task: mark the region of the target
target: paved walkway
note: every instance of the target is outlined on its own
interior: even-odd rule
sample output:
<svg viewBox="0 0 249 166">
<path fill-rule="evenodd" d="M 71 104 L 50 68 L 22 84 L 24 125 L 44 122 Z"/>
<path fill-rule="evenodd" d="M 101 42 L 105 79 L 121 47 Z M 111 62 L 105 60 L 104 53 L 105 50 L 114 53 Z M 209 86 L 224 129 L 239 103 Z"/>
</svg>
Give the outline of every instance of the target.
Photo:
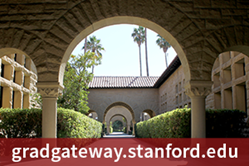
<svg viewBox="0 0 249 166">
<path fill-rule="evenodd" d="M 129 135 L 122 132 L 114 132 L 108 135 L 105 135 L 104 138 L 134 138 L 134 136 L 133 135 Z"/>
</svg>

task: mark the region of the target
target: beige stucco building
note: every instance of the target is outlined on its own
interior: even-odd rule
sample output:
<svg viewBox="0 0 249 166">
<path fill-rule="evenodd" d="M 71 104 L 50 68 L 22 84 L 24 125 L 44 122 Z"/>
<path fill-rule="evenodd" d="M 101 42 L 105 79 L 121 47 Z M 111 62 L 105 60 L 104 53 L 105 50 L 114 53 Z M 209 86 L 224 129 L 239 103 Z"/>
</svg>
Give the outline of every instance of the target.
<svg viewBox="0 0 249 166">
<path fill-rule="evenodd" d="M 176 57 L 160 77 L 95 77 L 90 84 L 89 105 L 90 109 L 96 113 L 100 122 L 105 122 L 107 112 L 111 105 L 120 107 L 125 104 L 130 108 L 130 113 L 133 117 L 133 122 L 135 123 L 142 120 L 146 120 L 150 117 L 169 111 L 171 111 L 177 108 L 182 108 L 186 106 L 191 107 L 191 100 L 189 96 L 187 96 L 184 86 L 185 80 L 184 72 L 180 61 L 178 57 Z M 249 115 L 249 109 L 247 105 L 249 101 L 249 96 L 247 90 L 247 82 L 249 75 L 249 58 L 242 53 L 234 52 L 226 52 L 221 54 L 220 54 L 214 64 L 212 72 L 212 79 L 214 83 L 212 87 L 212 90 L 209 95 L 205 98 L 206 108 L 218 109 L 222 108 L 233 109 L 238 109 L 244 111 Z M 120 114 L 117 108 L 117 114 Z"/>
<path fill-rule="evenodd" d="M 249 116 L 249 106 L 248 108 L 249 97 L 247 89 L 248 89 L 249 65 L 249 58 L 243 54 L 238 52 L 226 52 L 219 55 L 214 64 L 212 72 L 212 81 L 214 82 L 211 93 L 206 97 L 206 108 L 218 109 L 223 108 L 233 109 L 237 109 L 245 111 Z M 185 89 L 184 87 L 185 81 L 183 69 L 181 65 L 177 66 L 171 76 L 160 86 L 159 91 L 160 113 L 172 110 L 176 108 L 182 108 L 187 105 L 191 108 L 191 100 L 185 93 Z M 173 61 L 172 63 L 177 63 Z"/>
<path fill-rule="evenodd" d="M 31 95 L 37 92 L 36 81 L 37 83 L 37 72 L 34 64 L 30 58 L 22 54 L 10 54 L 0 58 L 0 66 L 1 64 L 0 73 L 1 73 L 0 80 L 0 107 L 7 108 L 28 108 L 35 107 L 37 106 L 35 102 L 33 102 L 32 97 Z"/>
</svg>

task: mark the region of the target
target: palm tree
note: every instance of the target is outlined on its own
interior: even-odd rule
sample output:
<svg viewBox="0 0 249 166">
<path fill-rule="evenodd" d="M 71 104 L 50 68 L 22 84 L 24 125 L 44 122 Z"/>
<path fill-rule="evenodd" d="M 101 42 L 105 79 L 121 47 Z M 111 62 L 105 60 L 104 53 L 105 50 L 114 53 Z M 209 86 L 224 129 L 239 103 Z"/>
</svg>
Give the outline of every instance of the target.
<svg viewBox="0 0 249 166">
<path fill-rule="evenodd" d="M 148 59 L 147 46 L 147 28 L 145 28 L 145 54 L 146 62 L 146 66 L 147 76 L 149 76 L 149 72 L 148 63 Z"/>
<path fill-rule="evenodd" d="M 163 48 L 163 53 L 164 51 L 165 55 L 166 69 L 168 67 L 167 56 L 166 51 L 167 53 L 168 48 L 172 47 L 171 46 L 163 37 L 158 34 L 157 36 L 159 37 L 156 41 L 157 45 L 161 48 Z"/>
<path fill-rule="evenodd" d="M 98 62 L 99 64 L 102 57 L 102 55 L 101 51 L 104 50 L 104 49 L 100 43 L 100 39 L 97 39 L 96 36 L 92 36 L 91 38 L 90 36 L 90 41 L 89 39 L 82 48 L 83 49 L 86 51 L 88 50 L 95 53 L 94 60 Z M 94 64 L 92 67 L 92 74 L 94 74 Z"/>
<path fill-rule="evenodd" d="M 134 28 L 134 30 L 131 36 L 133 37 L 135 43 L 136 42 L 138 44 L 139 50 L 139 54 L 140 70 L 140 76 L 142 76 L 142 71 L 141 56 L 141 44 L 145 41 L 145 37 L 144 32 L 145 34 L 144 28 L 141 26 L 137 27 L 139 28 Z"/>
</svg>

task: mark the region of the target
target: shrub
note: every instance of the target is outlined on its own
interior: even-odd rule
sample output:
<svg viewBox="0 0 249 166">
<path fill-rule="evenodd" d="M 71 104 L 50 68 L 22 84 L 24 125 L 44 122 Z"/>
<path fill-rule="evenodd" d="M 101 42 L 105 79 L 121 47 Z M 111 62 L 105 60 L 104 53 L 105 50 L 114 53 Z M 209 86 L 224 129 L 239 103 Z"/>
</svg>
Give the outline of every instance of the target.
<svg viewBox="0 0 249 166">
<path fill-rule="evenodd" d="M 0 124 L 0 129 L 3 129 L 3 134 L 9 138 L 40 138 L 42 135 L 42 113 L 41 109 L 11 109 L 8 108 L 4 109 L 0 109 L 0 118 L 2 121 Z M 69 109 L 57 108 L 57 137 L 60 138 L 97 138 L 101 137 L 102 127 L 101 123 L 82 114 L 78 112 Z"/>
<path fill-rule="evenodd" d="M 90 118 L 83 114 L 79 112 L 67 109 L 62 108 L 58 108 L 57 120 L 57 137 L 60 138 L 99 138 L 101 137 L 102 127 L 102 123 L 99 122 L 91 118 Z"/>
<path fill-rule="evenodd" d="M 122 132 L 126 133 L 127 131 L 127 127 L 123 127 Z"/>
<path fill-rule="evenodd" d="M 109 129 L 110 132 L 108 133 L 113 133 L 113 128 L 114 127 L 110 126 L 110 131 Z"/>
<path fill-rule="evenodd" d="M 0 124 L 0 129 L 3 129 L 3 134 L 9 138 L 24 138 L 41 137 L 42 131 L 41 125 L 42 119 L 42 111 L 39 109 L 14 109 L 6 108 L 4 109 L 0 109 L 0 118 L 2 121 Z"/>
<path fill-rule="evenodd" d="M 249 129 L 245 120 L 247 116 L 246 112 L 235 110 L 218 109 L 214 110 L 209 109 L 206 113 L 206 131 L 207 137 L 211 138 L 215 138 L 224 137 L 231 138 L 244 137 L 248 136 L 248 129 Z"/>
<path fill-rule="evenodd" d="M 136 137 L 147 138 L 191 138 L 191 108 L 183 108 L 181 109 L 177 109 L 157 116 L 145 121 L 137 123 L 136 128 L 137 128 L 136 133 Z M 247 116 L 245 112 L 237 110 L 225 110 L 227 109 L 214 110 L 208 109 L 210 110 L 206 110 L 206 138 L 231 137 L 246 137 L 245 129 L 247 128 L 245 120 L 246 116 Z"/>
</svg>

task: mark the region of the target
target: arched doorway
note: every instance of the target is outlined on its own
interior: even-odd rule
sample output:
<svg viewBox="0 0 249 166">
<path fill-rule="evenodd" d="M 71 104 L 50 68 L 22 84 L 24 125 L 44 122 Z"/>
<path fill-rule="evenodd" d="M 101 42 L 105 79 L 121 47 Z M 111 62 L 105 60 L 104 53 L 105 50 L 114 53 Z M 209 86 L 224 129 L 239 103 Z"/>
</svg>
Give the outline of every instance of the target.
<svg viewBox="0 0 249 166">
<path fill-rule="evenodd" d="M 115 115 L 111 118 L 110 122 L 111 120 L 112 124 L 113 132 L 122 132 L 125 127 L 127 128 L 127 124 L 128 124 L 127 120 L 124 116 L 120 115 Z"/>
<path fill-rule="evenodd" d="M 141 113 L 141 115 L 140 120 L 143 121 L 147 120 L 157 115 L 155 113 L 153 110 L 147 109 L 145 110 Z"/>
<path fill-rule="evenodd" d="M 96 120 L 98 120 L 98 116 L 97 112 L 93 110 L 89 110 L 88 113 L 88 117 L 92 118 Z"/>
<path fill-rule="evenodd" d="M 121 102 L 116 102 L 107 107 L 104 114 L 103 124 L 106 124 L 107 128 L 107 133 L 109 133 L 109 128 L 111 119 L 115 117 L 116 116 L 121 116 L 126 119 L 127 133 L 128 133 L 131 126 L 132 128 L 133 129 L 134 129 L 135 122 L 135 118 L 134 113 L 132 109 L 128 104 Z M 134 130 L 133 131 L 133 135 L 134 134 Z"/>
</svg>

